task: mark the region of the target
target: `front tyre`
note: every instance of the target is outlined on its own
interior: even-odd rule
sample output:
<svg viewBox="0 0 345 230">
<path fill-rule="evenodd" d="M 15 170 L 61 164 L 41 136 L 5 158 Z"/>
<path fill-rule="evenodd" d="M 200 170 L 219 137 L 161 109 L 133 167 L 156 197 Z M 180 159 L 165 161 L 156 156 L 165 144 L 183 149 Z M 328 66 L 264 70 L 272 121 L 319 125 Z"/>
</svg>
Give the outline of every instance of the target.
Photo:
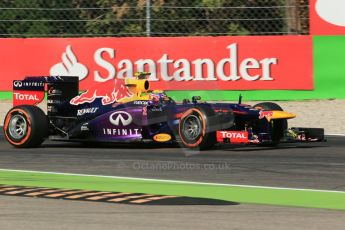
<svg viewBox="0 0 345 230">
<path fill-rule="evenodd" d="M 273 146 L 279 144 L 280 140 L 282 139 L 284 135 L 284 131 L 287 129 L 288 125 L 287 120 L 285 119 L 276 119 L 270 121 L 271 136 L 272 140 L 272 144 Z M 283 110 L 278 104 L 271 102 L 265 102 L 254 105 L 253 107 L 262 110 L 270 110 L 283 111 Z"/>
<path fill-rule="evenodd" d="M 5 136 L 8 142 L 14 146 L 20 148 L 38 147 L 44 140 L 47 136 L 48 130 L 48 124 L 47 117 L 41 109 L 35 106 L 26 105 L 22 105 L 13 108 L 8 112 L 5 118 L 4 125 L 4 130 Z"/>
<path fill-rule="evenodd" d="M 201 150 L 209 148 L 214 145 L 216 141 L 215 132 L 211 132 L 207 133 L 206 130 L 208 123 L 206 111 L 201 108 L 192 108 L 183 113 L 179 123 L 179 136 L 184 147 L 193 149 L 198 148 Z"/>
</svg>

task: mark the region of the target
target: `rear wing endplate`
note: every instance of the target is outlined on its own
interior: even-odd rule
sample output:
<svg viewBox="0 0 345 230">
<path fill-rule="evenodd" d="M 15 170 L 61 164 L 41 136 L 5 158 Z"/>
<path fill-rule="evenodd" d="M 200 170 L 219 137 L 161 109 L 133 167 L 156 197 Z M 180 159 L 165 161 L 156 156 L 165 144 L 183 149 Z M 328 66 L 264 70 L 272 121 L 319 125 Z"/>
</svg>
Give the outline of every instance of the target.
<svg viewBox="0 0 345 230">
<path fill-rule="evenodd" d="M 21 80 L 13 80 L 13 106 L 24 105 L 36 105 L 41 102 L 42 102 L 45 97 L 45 91 L 48 95 L 48 99 L 51 95 L 60 96 L 62 100 L 66 97 L 72 97 L 77 95 L 79 90 L 78 77 L 70 76 L 28 76 Z"/>
</svg>

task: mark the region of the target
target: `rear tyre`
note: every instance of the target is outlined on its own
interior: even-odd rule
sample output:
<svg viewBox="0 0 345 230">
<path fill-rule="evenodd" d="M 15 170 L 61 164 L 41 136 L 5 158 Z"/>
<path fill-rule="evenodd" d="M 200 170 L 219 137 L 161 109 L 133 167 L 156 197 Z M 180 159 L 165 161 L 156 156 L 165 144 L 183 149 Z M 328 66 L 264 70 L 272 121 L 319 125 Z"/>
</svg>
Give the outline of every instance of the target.
<svg viewBox="0 0 345 230">
<path fill-rule="evenodd" d="M 25 148 L 36 147 L 40 145 L 48 135 L 48 122 L 47 117 L 43 111 L 39 108 L 35 106 L 27 105 L 22 105 L 13 108 L 8 112 L 5 118 L 4 125 L 4 130 L 5 136 L 8 142 L 14 146 L 20 148 Z"/>
<path fill-rule="evenodd" d="M 287 129 L 288 125 L 287 120 L 285 119 L 276 119 L 270 121 L 270 126 L 272 133 L 272 144 L 270 145 L 278 145 L 281 139 L 284 135 L 284 131 Z M 261 103 L 254 105 L 254 109 L 255 108 L 263 110 L 270 110 L 283 111 L 283 110 L 278 104 L 271 102 L 264 102 L 262 103 Z"/>
<path fill-rule="evenodd" d="M 180 120 L 178 130 L 180 139 L 184 147 L 194 149 L 200 148 L 198 149 L 202 150 L 207 149 L 212 147 L 216 142 L 216 136 L 215 132 L 207 132 L 208 121 L 207 117 L 213 111 L 209 111 L 205 108 L 192 108 L 186 111 L 182 116 Z"/>
</svg>

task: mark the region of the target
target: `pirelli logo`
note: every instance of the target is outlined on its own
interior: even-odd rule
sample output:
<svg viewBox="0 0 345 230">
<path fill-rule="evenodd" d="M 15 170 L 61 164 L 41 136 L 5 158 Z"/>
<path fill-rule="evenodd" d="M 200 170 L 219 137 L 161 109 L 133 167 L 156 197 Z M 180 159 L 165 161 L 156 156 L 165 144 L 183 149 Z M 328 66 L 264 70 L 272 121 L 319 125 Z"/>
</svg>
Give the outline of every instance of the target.
<svg viewBox="0 0 345 230">
<path fill-rule="evenodd" d="M 193 205 L 197 204 L 208 205 L 224 205 L 237 204 L 237 203 L 220 200 L 199 198 L 173 196 L 148 194 L 138 193 L 116 192 L 93 191 L 89 190 L 67 189 L 60 189 L 37 187 L 16 186 L 6 185 L 0 185 L 0 195 L 47 198 L 56 199 L 72 200 L 87 201 L 100 202 L 115 203 L 130 204 L 163 205 Z"/>
</svg>

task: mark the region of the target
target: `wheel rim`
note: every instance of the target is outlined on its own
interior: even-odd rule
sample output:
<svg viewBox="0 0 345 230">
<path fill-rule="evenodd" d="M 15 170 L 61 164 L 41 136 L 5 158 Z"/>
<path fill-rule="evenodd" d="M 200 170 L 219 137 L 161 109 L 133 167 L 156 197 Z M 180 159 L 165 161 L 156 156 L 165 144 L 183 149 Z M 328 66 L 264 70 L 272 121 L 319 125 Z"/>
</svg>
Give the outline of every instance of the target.
<svg viewBox="0 0 345 230">
<path fill-rule="evenodd" d="M 184 137 L 188 140 L 191 141 L 195 140 L 201 135 L 202 129 L 200 120 L 197 116 L 193 115 L 189 115 L 185 120 L 184 118 L 182 129 Z"/>
<path fill-rule="evenodd" d="M 10 136 L 14 139 L 19 140 L 26 136 L 28 125 L 27 127 L 27 122 L 24 116 L 18 114 L 13 116 L 12 116 L 10 120 L 8 129 Z"/>
</svg>

